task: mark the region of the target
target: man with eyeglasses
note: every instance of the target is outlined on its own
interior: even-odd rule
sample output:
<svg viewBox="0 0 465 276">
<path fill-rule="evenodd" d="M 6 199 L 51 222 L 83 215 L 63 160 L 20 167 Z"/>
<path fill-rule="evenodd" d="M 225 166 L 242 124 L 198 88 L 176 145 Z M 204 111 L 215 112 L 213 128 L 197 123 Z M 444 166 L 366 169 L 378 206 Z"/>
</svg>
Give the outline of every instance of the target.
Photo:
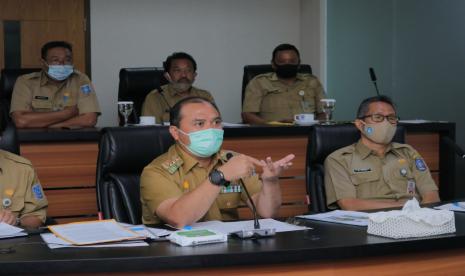
<svg viewBox="0 0 465 276">
<path fill-rule="evenodd" d="M 73 63 L 72 46 L 68 42 L 62 41 L 52 41 L 45 44 L 41 50 L 41 55 L 42 71 L 24 75 L 19 77 L 15 84 L 12 96 L 10 114 L 15 123 L 18 128 L 42 128 L 91 127 L 95 126 L 100 110 L 97 98 L 92 84 L 88 77 L 74 68 Z"/>
<path fill-rule="evenodd" d="M 167 57 L 167 58 L 163 65 L 165 73 L 164 74 L 165 78 L 169 81 L 169 84 L 161 86 L 159 91 L 156 89 L 147 94 L 142 107 L 142 116 L 155 116 L 157 123 L 170 122 L 169 113 L 171 108 L 180 100 L 187 97 L 193 97 L 195 96 L 204 98 L 212 102 L 215 102 L 212 96 L 208 91 L 196 88 L 192 85 L 197 75 L 196 71 L 197 67 L 196 62 L 192 56 L 183 52 L 176 52 Z"/>
<path fill-rule="evenodd" d="M 439 202 L 438 188 L 433 180 L 426 164 L 418 152 L 408 145 L 391 142 L 395 134 L 398 119 L 394 105 L 391 99 L 386 96 L 376 96 L 364 100 L 359 107 L 355 124 L 361 135 L 361 139 L 355 144 L 340 149 L 329 155 L 325 161 L 325 182 L 327 205 L 330 209 L 340 208 L 346 210 L 361 210 L 397 207 L 401 206 L 408 200 L 415 196 L 422 203 Z"/>
</svg>

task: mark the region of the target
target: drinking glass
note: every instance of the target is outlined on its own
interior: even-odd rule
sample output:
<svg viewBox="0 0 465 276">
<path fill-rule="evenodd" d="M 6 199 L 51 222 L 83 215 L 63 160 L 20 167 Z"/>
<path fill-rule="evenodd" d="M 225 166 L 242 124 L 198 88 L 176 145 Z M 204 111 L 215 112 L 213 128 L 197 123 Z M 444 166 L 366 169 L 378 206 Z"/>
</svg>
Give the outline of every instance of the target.
<svg viewBox="0 0 465 276">
<path fill-rule="evenodd" d="M 118 104 L 118 108 L 119 112 L 124 118 L 124 126 L 127 126 L 128 124 L 128 118 L 129 116 L 132 112 L 134 103 L 131 101 L 119 101 Z"/>
<path fill-rule="evenodd" d="M 322 123 L 325 125 L 329 125 L 334 123 L 331 121 L 333 112 L 335 107 L 335 104 L 336 100 L 334 99 L 321 99 L 320 101 L 322 105 L 323 111 L 325 114 L 325 121 Z"/>
</svg>

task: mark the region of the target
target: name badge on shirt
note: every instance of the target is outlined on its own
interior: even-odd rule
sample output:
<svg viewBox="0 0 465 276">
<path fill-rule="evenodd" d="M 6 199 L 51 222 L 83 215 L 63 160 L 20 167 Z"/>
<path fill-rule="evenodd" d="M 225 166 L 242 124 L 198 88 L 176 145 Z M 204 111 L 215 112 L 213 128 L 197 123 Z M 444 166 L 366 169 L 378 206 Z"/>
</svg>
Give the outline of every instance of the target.
<svg viewBox="0 0 465 276">
<path fill-rule="evenodd" d="M 408 194 L 413 196 L 414 194 L 415 196 L 415 191 L 416 183 L 414 179 L 409 179 L 407 182 L 407 192 Z"/>
<path fill-rule="evenodd" d="M 41 100 L 47 100 L 50 98 L 46 96 L 35 96 L 34 99 Z"/>
<path fill-rule="evenodd" d="M 372 171 L 371 168 L 356 168 L 358 169 L 353 169 L 353 172 L 356 173 L 361 173 L 370 172 Z"/>
</svg>

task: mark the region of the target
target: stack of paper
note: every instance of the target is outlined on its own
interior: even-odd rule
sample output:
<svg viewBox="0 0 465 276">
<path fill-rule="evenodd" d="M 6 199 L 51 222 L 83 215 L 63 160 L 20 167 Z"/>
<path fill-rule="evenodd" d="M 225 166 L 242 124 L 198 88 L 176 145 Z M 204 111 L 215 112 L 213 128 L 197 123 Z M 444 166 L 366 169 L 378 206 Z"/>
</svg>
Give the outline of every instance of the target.
<svg viewBox="0 0 465 276">
<path fill-rule="evenodd" d="M 108 246 L 112 247 L 117 246 L 145 246 L 148 244 L 142 241 L 148 237 L 145 233 L 141 233 L 125 228 L 114 220 L 104 220 L 100 221 L 80 222 L 49 226 L 48 228 L 54 234 L 41 234 L 41 236 L 50 248 L 66 247 L 71 246 L 95 246 L 99 247 L 104 246 Z"/>
<path fill-rule="evenodd" d="M 314 215 L 306 215 L 296 216 L 299 218 L 309 219 L 335 223 L 346 224 L 360 226 L 368 226 L 368 213 L 362 212 L 352 211 L 336 210 L 329 212 L 316 214 Z"/>
<path fill-rule="evenodd" d="M 15 237 L 26 236 L 27 234 L 27 233 L 23 231 L 23 229 L 7 224 L 3 222 L 0 222 L 0 239 L 7 238 Z"/>
</svg>

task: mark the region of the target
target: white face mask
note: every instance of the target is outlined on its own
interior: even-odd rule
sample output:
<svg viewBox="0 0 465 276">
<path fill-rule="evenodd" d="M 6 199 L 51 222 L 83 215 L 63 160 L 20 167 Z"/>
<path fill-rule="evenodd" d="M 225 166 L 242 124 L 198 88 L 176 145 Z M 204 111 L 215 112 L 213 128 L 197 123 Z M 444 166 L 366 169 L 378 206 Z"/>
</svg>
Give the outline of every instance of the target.
<svg viewBox="0 0 465 276">
<path fill-rule="evenodd" d="M 193 155 L 204 158 L 209 157 L 218 152 L 222 144 L 224 131 L 222 129 L 210 128 L 193 132 L 187 133 L 179 129 L 177 130 L 181 133 L 188 136 L 190 140 L 190 145 L 185 145 L 179 140 L 180 143 L 190 151 Z"/>
<path fill-rule="evenodd" d="M 52 78 L 58 81 L 62 81 L 66 79 L 73 73 L 74 69 L 73 65 L 49 65 L 47 74 Z"/>
<path fill-rule="evenodd" d="M 363 128 L 363 132 L 366 137 L 376 143 L 381 144 L 385 144 L 385 145 L 389 144 L 392 140 L 395 134 L 396 130 L 396 125 L 391 124 L 387 120 L 383 120 L 383 122 L 377 123 L 365 123 L 364 121 L 360 121 L 364 124 Z"/>
</svg>

